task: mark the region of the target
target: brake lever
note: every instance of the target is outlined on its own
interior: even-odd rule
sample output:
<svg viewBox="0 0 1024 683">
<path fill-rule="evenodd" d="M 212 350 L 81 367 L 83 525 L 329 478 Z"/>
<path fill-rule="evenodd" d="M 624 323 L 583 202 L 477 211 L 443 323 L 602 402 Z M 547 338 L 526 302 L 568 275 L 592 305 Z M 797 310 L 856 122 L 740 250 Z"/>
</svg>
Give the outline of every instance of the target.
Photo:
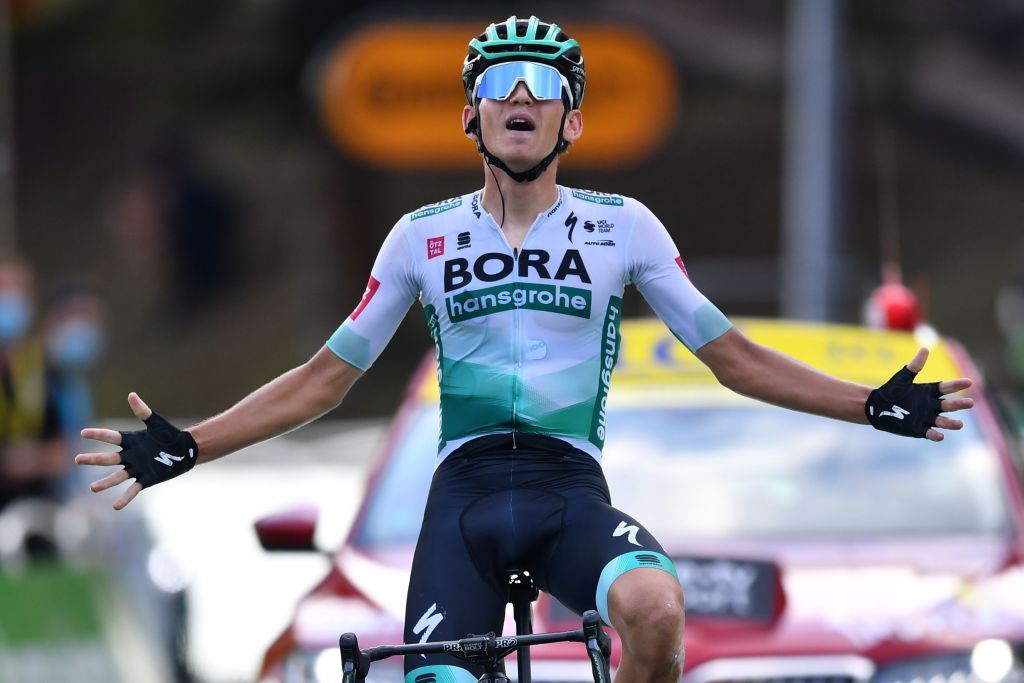
<svg viewBox="0 0 1024 683">
<path fill-rule="evenodd" d="M 341 653 L 343 676 L 342 683 L 364 683 L 370 667 L 370 659 L 360 650 L 355 633 L 344 633 L 339 640 L 339 648 Z"/>
<path fill-rule="evenodd" d="M 598 613 L 593 610 L 588 610 L 583 615 L 583 630 L 587 652 L 590 660 L 595 683 L 610 683 L 610 667 L 611 643 L 610 638 L 604 630 Z"/>
</svg>

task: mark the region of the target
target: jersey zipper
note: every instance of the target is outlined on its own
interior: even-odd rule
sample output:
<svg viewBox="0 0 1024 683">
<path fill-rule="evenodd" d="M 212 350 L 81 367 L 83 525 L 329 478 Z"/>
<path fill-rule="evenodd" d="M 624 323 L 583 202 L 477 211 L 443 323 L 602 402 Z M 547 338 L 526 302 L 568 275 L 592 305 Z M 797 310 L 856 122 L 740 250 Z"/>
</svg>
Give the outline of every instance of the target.
<svg viewBox="0 0 1024 683">
<path fill-rule="evenodd" d="M 522 349 L 523 345 L 521 338 L 522 332 L 521 308 L 515 307 L 513 313 L 514 328 L 513 341 L 513 349 L 514 371 L 512 403 L 512 449 L 517 450 L 516 437 L 516 430 L 518 422 L 518 413 L 517 409 L 521 384 Z M 513 281 L 518 285 L 518 248 L 513 248 L 514 269 L 513 274 Z"/>
<path fill-rule="evenodd" d="M 517 450 L 516 435 L 518 420 L 518 404 L 522 383 L 521 377 L 523 349 L 525 345 L 522 314 L 522 308 L 515 307 L 513 311 L 513 320 L 512 341 L 513 347 L 512 354 L 514 365 L 514 372 L 512 394 L 512 432 L 512 448 Z M 501 235 L 507 246 L 511 248 L 514 261 L 513 276 L 512 280 L 515 285 L 519 285 L 519 275 L 518 262 L 519 248 L 512 248 L 505 234 L 492 218 L 491 221 L 492 225 Z M 540 213 L 525 235 L 520 246 L 524 246 L 537 227 L 544 219 Z M 562 200 L 562 190 L 558 187 L 558 196 L 556 200 L 556 204 Z"/>
</svg>

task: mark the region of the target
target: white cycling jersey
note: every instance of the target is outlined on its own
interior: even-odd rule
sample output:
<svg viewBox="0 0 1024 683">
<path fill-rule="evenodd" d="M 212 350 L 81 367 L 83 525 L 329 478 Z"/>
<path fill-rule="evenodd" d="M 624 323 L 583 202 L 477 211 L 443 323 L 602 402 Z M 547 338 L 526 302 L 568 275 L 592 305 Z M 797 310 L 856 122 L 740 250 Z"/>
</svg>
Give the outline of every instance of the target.
<svg viewBox="0 0 1024 683">
<path fill-rule="evenodd" d="M 538 215 L 518 250 L 511 247 L 495 220 L 481 207 L 481 191 L 426 206 L 402 217 L 383 243 L 361 302 L 326 343 L 338 357 L 366 371 L 387 344 L 414 299 L 420 298 L 436 348 L 441 401 L 439 460 L 470 439 L 494 433 L 530 433 L 557 437 L 599 459 L 605 439 L 605 405 L 619 349 L 622 293 L 626 284 L 633 283 L 680 342 L 693 351 L 727 331 L 732 324 L 691 284 L 679 253 L 661 222 L 641 203 L 629 197 L 560 187 L 554 205 Z"/>
</svg>

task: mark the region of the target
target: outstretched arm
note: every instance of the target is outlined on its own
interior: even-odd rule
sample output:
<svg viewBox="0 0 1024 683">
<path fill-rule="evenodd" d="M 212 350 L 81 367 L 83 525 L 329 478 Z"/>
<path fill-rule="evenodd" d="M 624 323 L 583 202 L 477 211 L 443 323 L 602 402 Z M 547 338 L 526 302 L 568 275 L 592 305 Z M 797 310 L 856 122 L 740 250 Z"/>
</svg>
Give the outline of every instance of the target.
<svg viewBox="0 0 1024 683">
<path fill-rule="evenodd" d="M 362 371 L 339 358 L 325 346 L 320 349 L 309 361 L 283 374 L 252 393 L 227 411 L 189 428 L 199 447 L 199 463 L 207 462 L 254 444 L 291 431 L 319 417 L 339 405 L 353 384 L 362 375 Z"/>
<path fill-rule="evenodd" d="M 701 347 L 697 352 L 698 358 L 708 366 L 723 385 L 743 395 L 791 409 L 861 424 L 868 424 L 864 406 L 873 388 L 835 378 L 775 350 L 752 341 L 733 327 L 723 335 Z M 934 427 L 927 430 L 925 437 L 933 441 L 942 441 L 943 435 L 938 429 L 958 430 L 963 427 L 960 420 L 940 415 L 936 418 Z M 950 412 L 971 408 L 974 400 L 968 398 L 941 399 L 940 412 Z M 969 379 L 962 378 L 943 382 L 938 385 L 940 395 L 952 394 L 972 386 Z M 921 349 L 906 367 L 913 372 L 919 372 L 924 366 L 928 353 L 926 349 Z"/>
<path fill-rule="evenodd" d="M 198 462 L 207 462 L 254 444 L 288 432 L 313 420 L 339 405 L 362 371 L 339 358 L 324 346 L 307 362 L 283 374 L 252 393 L 224 412 L 187 429 L 198 447 Z M 74 462 L 84 465 L 119 466 L 123 464 L 120 452 L 78 454 Z M 122 446 L 122 432 L 107 429 L 88 428 L 82 431 L 83 437 Z M 123 468 L 91 484 L 91 489 L 96 492 L 116 486 L 132 477 L 127 470 Z M 129 394 L 129 404 L 137 419 L 148 421 L 154 413 L 136 393 Z M 115 509 L 122 509 L 142 490 L 143 485 L 136 480 L 114 504 Z"/>
</svg>

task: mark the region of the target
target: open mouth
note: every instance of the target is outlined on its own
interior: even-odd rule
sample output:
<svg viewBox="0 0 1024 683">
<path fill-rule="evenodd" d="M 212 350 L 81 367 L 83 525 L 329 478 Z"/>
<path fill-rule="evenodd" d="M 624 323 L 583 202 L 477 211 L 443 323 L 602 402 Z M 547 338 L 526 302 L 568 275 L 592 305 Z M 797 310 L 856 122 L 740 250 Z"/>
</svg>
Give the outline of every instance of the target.
<svg viewBox="0 0 1024 683">
<path fill-rule="evenodd" d="M 510 117 L 506 123 L 506 127 L 508 130 L 519 131 L 532 131 L 536 129 L 532 121 L 522 117 Z"/>
</svg>

